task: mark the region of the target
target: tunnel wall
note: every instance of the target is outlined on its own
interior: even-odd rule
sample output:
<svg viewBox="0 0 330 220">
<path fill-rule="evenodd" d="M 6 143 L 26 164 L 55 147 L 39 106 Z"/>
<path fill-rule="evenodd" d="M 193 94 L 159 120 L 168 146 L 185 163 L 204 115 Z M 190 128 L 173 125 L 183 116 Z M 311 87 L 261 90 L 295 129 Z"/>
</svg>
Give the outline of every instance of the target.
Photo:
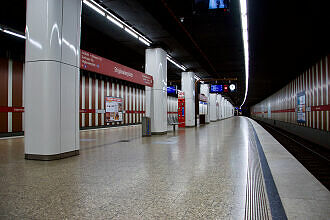
<svg viewBox="0 0 330 220">
<path fill-rule="evenodd" d="M 251 107 L 251 117 L 257 119 L 267 122 L 304 137 L 316 143 L 324 144 L 320 137 L 323 137 L 329 139 L 329 119 L 330 100 L 329 91 L 329 64 L 330 60 L 328 55 L 317 62 L 288 84 L 274 94 L 257 104 Z M 301 94 L 305 93 L 306 100 L 305 123 L 298 122 L 297 109 L 297 95 Z"/>
</svg>

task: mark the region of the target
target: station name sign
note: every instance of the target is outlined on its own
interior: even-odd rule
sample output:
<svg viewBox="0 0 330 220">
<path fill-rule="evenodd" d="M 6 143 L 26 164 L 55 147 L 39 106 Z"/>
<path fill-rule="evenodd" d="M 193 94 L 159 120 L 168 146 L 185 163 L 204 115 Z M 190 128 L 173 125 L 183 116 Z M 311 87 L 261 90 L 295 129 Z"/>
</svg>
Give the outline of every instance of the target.
<svg viewBox="0 0 330 220">
<path fill-rule="evenodd" d="M 153 77 L 149 75 L 133 69 L 112 61 L 91 53 L 83 50 L 81 50 L 80 68 L 89 71 L 116 78 L 135 83 L 151 87 L 153 86 Z"/>
</svg>

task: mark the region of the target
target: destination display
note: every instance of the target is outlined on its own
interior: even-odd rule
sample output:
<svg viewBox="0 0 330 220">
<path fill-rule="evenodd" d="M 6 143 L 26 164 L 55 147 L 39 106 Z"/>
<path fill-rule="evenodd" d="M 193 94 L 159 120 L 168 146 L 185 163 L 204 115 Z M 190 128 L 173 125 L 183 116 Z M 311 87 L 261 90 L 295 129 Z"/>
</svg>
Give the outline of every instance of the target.
<svg viewBox="0 0 330 220">
<path fill-rule="evenodd" d="M 223 92 L 223 85 L 211 85 L 210 88 L 210 92 L 212 93 L 216 93 Z"/>
</svg>

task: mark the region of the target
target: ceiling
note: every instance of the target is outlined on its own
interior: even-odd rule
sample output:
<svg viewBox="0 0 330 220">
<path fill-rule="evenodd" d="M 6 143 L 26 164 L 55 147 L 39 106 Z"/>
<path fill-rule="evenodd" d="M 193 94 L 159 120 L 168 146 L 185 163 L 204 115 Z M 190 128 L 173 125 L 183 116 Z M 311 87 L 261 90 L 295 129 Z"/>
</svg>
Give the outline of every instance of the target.
<svg viewBox="0 0 330 220">
<path fill-rule="evenodd" d="M 240 105 L 244 96 L 245 83 L 243 46 L 241 36 L 239 5 L 239 0 L 231 0 L 230 11 L 226 13 L 212 12 L 203 13 L 196 8 L 193 0 L 98 0 L 98 2 L 120 17 L 133 27 L 138 30 L 154 42 L 156 46 L 161 46 L 179 62 L 198 74 L 203 78 L 209 78 L 238 77 L 237 83 L 238 91 L 229 97 L 235 105 Z M 330 19 L 327 10 L 326 1 L 318 0 L 309 1 L 305 0 L 282 1 L 248 0 L 249 51 L 250 55 L 250 71 L 249 90 L 246 103 L 247 108 L 260 101 L 278 90 L 320 58 L 330 52 L 328 28 Z M 82 16 L 82 36 L 81 48 L 95 53 L 138 70 L 144 71 L 144 60 L 145 46 L 125 33 L 117 27 L 88 8 L 84 5 Z M 19 0 L 12 0 L 10 4 L 0 8 L 0 25 L 5 25 L 24 33 L 25 21 L 25 1 Z M 24 42 L 7 35 L 0 33 L 0 56 L 8 56 L 20 58 L 24 57 Z M 168 68 L 168 77 L 169 81 L 179 80 L 181 70 L 169 63 Z"/>
</svg>

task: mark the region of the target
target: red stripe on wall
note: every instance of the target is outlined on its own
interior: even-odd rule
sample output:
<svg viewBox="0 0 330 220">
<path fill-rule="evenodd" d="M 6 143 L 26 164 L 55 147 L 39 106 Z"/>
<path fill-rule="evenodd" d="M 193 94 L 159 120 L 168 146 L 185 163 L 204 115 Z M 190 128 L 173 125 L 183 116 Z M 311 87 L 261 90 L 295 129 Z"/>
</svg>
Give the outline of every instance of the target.
<svg viewBox="0 0 330 220">
<path fill-rule="evenodd" d="M 82 74 L 80 74 L 80 80 L 79 95 L 79 109 L 83 108 L 82 107 Z M 82 127 L 82 114 L 79 114 L 79 127 Z"/>
<path fill-rule="evenodd" d="M 8 61 L 9 60 L 0 58 L 0 106 L 8 106 Z M 6 112 L 0 112 L 0 132 L 8 132 L 8 113 Z"/>
<path fill-rule="evenodd" d="M 101 104 L 102 100 L 101 98 L 102 94 L 102 87 L 101 89 L 102 84 L 100 78 L 98 81 L 98 108 L 100 109 L 102 106 L 102 102 Z M 101 117 L 102 114 L 98 114 L 98 126 L 101 126 L 102 122 L 101 124 L 102 115 Z"/>
<path fill-rule="evenodd" d="M 95 92 L 96 92 L 95 90 L 96 80 L 94 75 L 92 78 L 92 101 L 91 99 L 92 105 L 92 109 L 95 109 L 95 100 L 96 102 L 95 98 L 96 98 Z M 96 116 L 94 113 L 92 116 L 92 126 L 95 126 L 96 125 L 95 120 L 96 120 Z"/>
<path fill-rule="evenodd" d="M 23 86 L 23 63 L 21 62 L 14 61 L 13 63 L 12 76 L 12 106 L 15 107 L 22 107 Z M 23 130 L 22 125 L 22 113 L 20 112 L 14 112 L 12 115 L 12 131 L 14 132 L 18 132 Z"/>
<path fill-rule="evenodd" d="M 85 108 L 89 108 L 89 77 L 87 73 L 85 76 Z M 85 127 L 89 127 L 90 126 L 89 123 L 89 114 L 85 114 Z"/>
</svg>

